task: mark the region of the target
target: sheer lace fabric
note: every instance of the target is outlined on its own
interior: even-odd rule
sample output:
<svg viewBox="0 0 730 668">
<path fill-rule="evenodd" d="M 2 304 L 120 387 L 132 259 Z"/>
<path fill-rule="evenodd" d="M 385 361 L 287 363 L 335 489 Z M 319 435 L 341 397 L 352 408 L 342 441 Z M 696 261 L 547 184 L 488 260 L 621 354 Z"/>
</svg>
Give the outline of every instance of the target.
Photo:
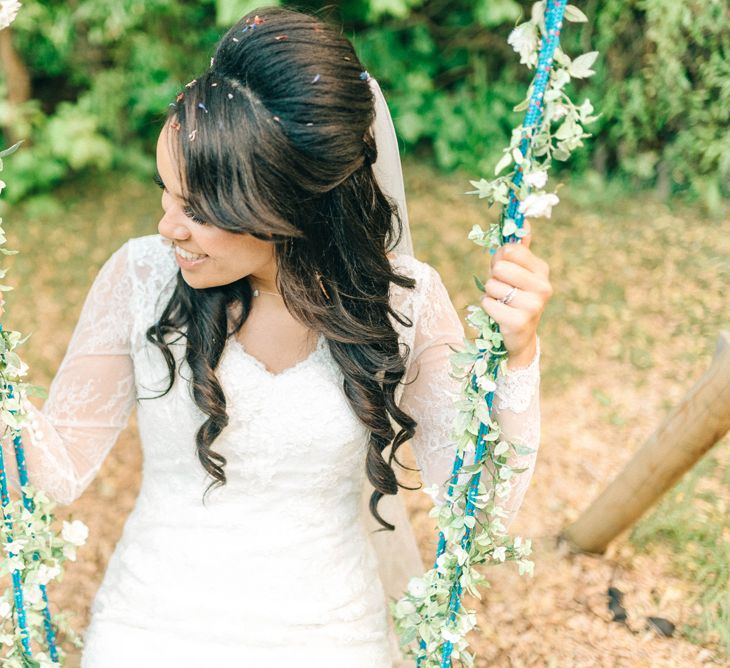
<svg viewBox="0 0 730 668">
<path fill-rule="evenodd" d="M 229 339 L 217 372 L 227 398 L 230 423 L 214 445 L 227 459 L 228 485 L 212 492 L 204 506 L 201 497 L 209 481 L 195 455 L 194 434 L 205 417 L 192 401 L 183 341 L 172 344 L 180 374 L 167 396 L 153 399 L 167 386 L 167 368 L 160 354 L 144 337 L 170 298 L 178 269 L 171 251 L 157 234 L 129 240 L 105 263 L 91 287 L 64 358 L 41 411 L 32 407 L 33 423 L 23 434 L 31 482 L 62 503 L 72 503 L 92 481 L 136 404 L 144 461 L 142 488 L 94 602 L 82 663 L 84 668 L 231 663 L 246 655 L 253 665 L 310 665 L 378 668 L 401 664 L 385 601 L 402 593 L 409 575 L 421 574 L 423 566 L 399 495 L 381 500 L 381 514 L 396 525 L 396 531 L 377 534 L 366 503 L 372 489 L 364 474 L 368 432 L 352 411 L 342 389 L 342 376 L 322 336 L 310 357 L 275 375 L 234 341 Z M 393 260 L 398 270 L 417 279 L 415 291 L 393 286 L 393 306 L 413 320 L 413 327 L 393 324 L 411 351 L 407 380 L 416 380 L 400 388 L 401 406 L 419 422 L 412 446 L 425 485 L 444 483 L 454 463 L 451 436 L 458 382 L 449 375 L 449 344 L 460 347 L 465 333 L 437 271 L 407 254 Z M 537 449 L 539 433 L 539 349 L 529 368 L 512 370 L 499 380 L 493 416 L 500 422 L 505 437 Z M 511 521 L 521 502 L 533 471 L 535 453 L 512 462 L 527 469 L 507 498 Z M 6 461 L 12 461 L 11 446 L 5 441 Z"/>
</svg>

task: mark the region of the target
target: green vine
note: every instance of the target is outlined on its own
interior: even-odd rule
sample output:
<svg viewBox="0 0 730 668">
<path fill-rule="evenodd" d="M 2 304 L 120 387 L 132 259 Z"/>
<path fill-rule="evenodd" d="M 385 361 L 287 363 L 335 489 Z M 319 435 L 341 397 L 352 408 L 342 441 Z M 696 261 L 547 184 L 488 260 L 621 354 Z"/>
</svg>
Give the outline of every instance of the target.
<svg viewBox="0 0 730 668">
<path fill-rule="evenodd" d="M 419 668 L 442 667 L 442 643 L 452 642 L 451 658 L 463 666 L 473 667 L 475 658 L 465 637 L 476 625 L 476 612 L 460 605 L 451 619 L 450 602 L 455 585 L 481 599 L 480 587 L 489 587 L 489 580 L 477 567 L 515 561 L 521 574 L 534 575 L 534 564 L 530 559 L 531 541 L 520 536 L 510 537 L 502 520 L 508 515 L 501 505 L 512 489 L 514 481 L 525 469 L 511 467 L 510 458 L 535 452 L 521 444 L 503 439 L 499 423 L 491 418 L 487 397 L 495 391 L 497 375 L 507 373 L 507 352 L 497 322 L 479 306 L 469 306 L 466 320 L 478 333 L 474 340 L 465 339 L 464 348 L 451 354 L 452 375 L 461 381 L 461 395 L 456 402 L 459 411 L 452 432 L 457 454 L 467 461 L 467 455 L 475 455 L 480 424 L 488 425 L 486 454 L 479 460 L 463 467 L 450 496 L 446 491 L 451 480 L 425 490 L 435 501 L 443 489 L 444 502 L 435 503 L 428 516 L 434 517 L 445 540 L 445 548 L 432 569 L 410 581 L 405 595 L 389 605 L 404 656 L 411 659 L 420 658 Z M 522 125 L 515 128 L 495 171 L 495 178 L 469 182 L 477 189 L 466 192 L 503 207 L 503 215 L 486 230 L 475 224 L 467 238 L 477 245 L 495 252 L 510 236 L 523 237 L 528 232 L 504 215 L 512 189 L 520 202 L 518 211 L 526 217 L 549 217 L 559 198 L 555 192 L 545 192 L 551 160 L 566 160 L 588 135 L 583 126 L 597 119 L 589 99 L 576 107 L 564 89 L 571 80 L 590 77 L 598 52 L 589 52 L 572 59 L 558 47 L 544 98 L 544 114 L 532 132 L 526 155 L 519 149 L 527 132 Z M 516 27 L 507 39 L 528 69 L 537 66 L 539 44 L 545 33 L 545 1 L 534 3 L 530 19 Z M 480 474 L 473 516 L 466 512 L 468 495 L 476 474 Z M 569 5 L 564 13 L 567 21 L 584 22 L 588 19 L 578 8 Z M 531 86 L 524 101 L 513 110 L 526 110 L 533 90 Z M 473 536 L 468 551 L 461 544 L 468 528 Z M 523 177 L 519 187 L 514 186 L 519 168 Z M 477 278 L 477 287 L 484 292 L 484 284 Z M 512 171 L 499 176 L 511 164 Z"/>
<path fill-rule="evenodd" d="M 46 589 L 47 584 L 62 579 L 65 561 L 75 561 L 77 548 L 84 544 L 88 535 L 88 528 L 80 520 L 58 522 L 53 513 L 55 505 L 44 493 L 28 484 L 22 486 L 20 498 L 11 499 L 8 492 L 9 482 L 6 476 L 9 459 L 20 446 L 20 435 L 24 429 L 31 433 L 36 444 L 41 438 L 28 396 L 45 396 L 45 389 L 24 381 L 28 368 L 16 351 L 28 338 L 19 332 L 0 328 L 0 437 L 3 457 L 2 478 L 2 521 L 0 525 L 0 580 L 4 585 L 0 594 L 0 668 L 54 668 L 62 665 L 64 654 L 58 644 L 60 636 L 79 647 L 81 640 L 72 629 L 63 613 L 49 617 Z M 0 5 L 0 30 L 5 28 L 15 19 L 20 3 L 2 1 Z M 6 238 L 0 217 L 0 254 L 7 256 L 18 253 L 5 247 Z M 4 170 L 3 159 L 14 153 L 22 142 L 18 142 L 0 153 L 0 171 Z M 12 286 L 2 284 L 0 289 L 3 293 L 12 290 Z M 0 272 L 0 280 L 5 277 L 7 270 L 3 268 Z M 5 182 L 0 180 L 0 192 L 6 187 Z M 49 639 L 49 630 L 53 638 L 53 648 Z"/>
</svg>

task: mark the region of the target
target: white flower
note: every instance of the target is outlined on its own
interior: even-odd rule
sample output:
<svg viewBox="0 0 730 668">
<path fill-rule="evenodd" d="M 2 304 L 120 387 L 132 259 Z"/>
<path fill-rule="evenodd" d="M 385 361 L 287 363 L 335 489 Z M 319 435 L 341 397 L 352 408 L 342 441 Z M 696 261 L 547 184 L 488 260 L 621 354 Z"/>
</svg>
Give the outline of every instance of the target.
<svg viewBox="0 0 730 668">
<path fill-rule="evenodd" d="M 32 586 L 24 590 L 24 600 L 31 605 L 33 605 L 37 603 L 41 600 L 42 594 L 38 586 Z"/>
<path fill-rule="evenodd" d="M 447 628 L 442 630 L 442 637 L 447 641 L 454 643 L 458 642 L 461 638 L 461 635 L 459 633 L 453 632 Z"/>
<path fill-rule="evenodd" d="M 64 540 L 78 547 L 84 545 L 88 537 L 89 531 L 87 526 L 81 520 L 75 520 L 70 523 L 66 521 L 63 522 L 62 536 Z"/>
<path fill-rule="evenodd" d="M 13 22 L 22 4 L 16 0 L 0 0 L 0 29 L 3 29 L 7 27 Z"/>
<path fill-rule="evenodd" d="M 500 546 L 495 549 L 492 554 L 492 558 L 496 561 L 504 562 L 506 558 L 506 546 Z"/>
<path fill-rule="evenodd" d="M 551 118 L 552 121 L 556 121 L 560 119 L 567 114 L 567 109 L 563 104 L 559 104 L 554 107 Z"/>
<path fill-rule="evenodd" d="M 514 28 L 508 37 L 507 41 L 516 52 L 520 54 L 520 64 L 534 65 L 537 61 L 538 37 L 536 25 L 530 22 L 526 22 Z"/>
<path fill-rule="evenodd" d="M 463 565 L 468 558 L 468 553 L 459 545 L 454 548 L 453 553 L 457 557 L 457 561 L 459 565 Z"/>
<path fill-rule="evenodd" d="M 401 599 L 396 605 L 396 612 L 400 617 L 404 617 L 408 615 L 412 614 L 416 612 L 416 608 L 414 604 L 406 599 Z"/>
<path fill-rule="evenodd" d="M 4 601 L 0 601 L 0 619 L 4 619 L 9 617 L 12 611 L 12 607 L 8 602 L 3 600 Z"/>
<path fill-rule="evenodd" d="M 524 178 L 524 182 L 528 185 L 539 189 L 543 188 L 547 182 L 547 172 L 544 170 L 537 170 L 537 171 L 526 174 Z"/>
<path fill-rule="evenodd" d="M 551 218 L 552 207 L 559 203 L 559 199 L 556 194 L 548 193 L 531 193 L 519 204 L 519 211 L 526 217 L 531 218 L 542 217 Z"/>
<path fill-rule="evenodd" d="M 13 376 L 22 377 L 26 375 L 29 367 L 24 361 L 17 357 L 19 363 L 19 367 L 12 363 L 8 363 L 6 369 L 6 373 Z M 22 405 L 22 399 L 13 397 L 12 401 L 13 405 L 13 410 L 19 410 Z M 6 400 L 6 408 L 8 404 Z"/>
<path fill-rule="evenodd" d="M 72 545 L 67 543 L 67 544 L 63 546 L 62 551 L 65 558 L 70 561 L 76 561 L 77 555 L 76 551 L 76 547 Z"/>
<path fill-rule="evenodd" d="M 9 572 L 18 571 L 22 571 L 25 567 L 23 562 L 19 557 L 13 556 L 6 560 L 7 567 Z"/>
<path fill-rule="evenodd" d="M 428 589 L 426 584 L 422 578 L 417 577 L 413 577 L 409 580 L 408 587 L 408 592 L 416 598 L 423 598 L 426 594 Z"/>
<path fill-rule="evenodd" d="M 5 645 L 9 647 L 14 645 L 15 641 L 15 637 L 10 634 L 0 634 L 0 646 Z M 8 662 L 6 665 L 10 666 L 11 664 Z"/>
<path fill-rule="evenodd" d="M 477 381 L 478 386 L 487 393 L 495 391 L 497 386 L 495 382 L 487 376 L 485 375 L 479 377 Z"/>
<path fill-rule="evenodd" d="M 42 563 L 38 570 L 37 575 L 38 583 L 44 585 L 48 584 L 52 580 L 60 574 L 61 570 L 58 566 L 49 567 Z"/>
<path fill-rule="evenodd" d="M 18 538 L 12 541 L 14 542 L 6 543 L 4 547 L 5 552 L 10 556 L 17 555 L 21 553 L 25 545 L 26 540 Z"/>
<path fill-rule="evenodd" d="M 526 559 L 522 559 L 517 562 L 518 564 L 518 569 L 520 576 L 526 573 L 532 577 L 534 574 L 534 562 Z"/>
</svg>

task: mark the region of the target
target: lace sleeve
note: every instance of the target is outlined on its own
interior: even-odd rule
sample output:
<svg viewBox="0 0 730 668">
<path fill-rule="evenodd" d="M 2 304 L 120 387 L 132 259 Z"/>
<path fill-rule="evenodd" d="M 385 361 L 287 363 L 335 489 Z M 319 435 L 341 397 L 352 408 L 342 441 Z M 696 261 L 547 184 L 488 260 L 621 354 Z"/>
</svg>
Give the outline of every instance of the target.
<svg viewBox="0 0 730 668">
<path fill-rule="evenodd" d="M 43 490 L 58 503 L 67 504 L 76 499 L 93 479 L 120 432 L 126 425 L 135 400 L 135 389 L 133 365 L 130 353 L 130 336 L 133 311 L 131 307 L 133 284 L 128 256 L 130 247 L 127 242 L 109 258 L 98 273 L 87 296 L 61 365 L 49 388 L 48 397 L 41 410 L 28 403 L 31 416 L 29 427 L 22 432 L 30 484 Z M 3 439 L 4 458 L 11 482 L 17 487 L 17 472 L 11 438 L 6 433 Z"/>
<path fill-rule="evenodd" d="M 423 289 L 426 293 L 421 310 L 414 325 L 416 329 L 412 357 L 400 406 L 419 423 L 411 445 L 425 486 L 437 485 L 439 489 L 435 502 L 442 502 L 455 459 L 455 448 L 452 428 L 458 410 L 453 401 L 461 396 L 460 381 L 451 376 L 450 347 L 463 349 L 464 329 L 437 271 L 429 266 Z M 539 380 L 539 336 L 536 354 L 528 367 L 511 369 L 498 377 L 492 416 L 500 425 L 505 440 L 519 443 L 535 451 L 529 454 L 512 455 L 509 465 L 527 469 L 516 476 L 512 488 L 501 504 L 509 515 L 502 522 L 508 527 L 520 507 L 534 470 L 540 437 Z M 485 483 L 492 478 L 483 476 Z"/>
</svg>

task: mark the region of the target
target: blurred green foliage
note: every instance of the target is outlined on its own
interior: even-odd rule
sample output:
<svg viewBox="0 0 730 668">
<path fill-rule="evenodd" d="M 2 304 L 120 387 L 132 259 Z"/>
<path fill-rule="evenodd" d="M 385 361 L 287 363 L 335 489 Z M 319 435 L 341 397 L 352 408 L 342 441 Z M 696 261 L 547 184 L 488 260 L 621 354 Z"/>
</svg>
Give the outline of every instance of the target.
<svg viewBox="0 0 730 668">
<path fill-rule="evenodd" d="M 183 84 L 206 67 L 220 34 L 244 13 L 263 4 L 244 0 L 175 1 L 171 0 L 52 0 L 25 4 L 12 27 L 14 45 L 32 76 L 32 99 L 17 109 L 0 102 L 0 123 L 6 130 L 4 139 L 30 139 L 7 167 L 8 199 L 16 202 L 29 192 L 47 189 L 70 173 L 85 170 L 123 169 L 148 175 L 153 168 L 154 144 L 166 107 Z M 595 173 L 624 179 L 630 188 L 653 187 L 664 195 L 681 193 L 699 197 L 712 209 L 730 192 L 730 12 L 725 0 L 589 0 L 579 4 L 590 20 L 587 24 L 566 24 L 562 39 L 563 49 L 573 57 L 590 50 L 600 50 L 595 76 L 583 83 L 575 99 L 588 96 L 602 116 L 589 130 L 595 135 L 588 151 L 580 151 L 560 168 L 575 174 Z M 532 76 L 505 41 L 511 29 L 529 9 L 532 2 L 512 0 L 354 0 L 333 4 L 305 0 L 295 6 L 320 12 L 343 25 L 368 70 L 379 80 L 388 98 L 398 132 L 406 150 L 429 157 L 446 172 L 461 167 L 477 176 L 490 176 L 513 127 L 522 119 L 512 108 L 523 99 Z M 0 100 L 7 100 L 7 82 L 2 80 Z"/>
</svg>

